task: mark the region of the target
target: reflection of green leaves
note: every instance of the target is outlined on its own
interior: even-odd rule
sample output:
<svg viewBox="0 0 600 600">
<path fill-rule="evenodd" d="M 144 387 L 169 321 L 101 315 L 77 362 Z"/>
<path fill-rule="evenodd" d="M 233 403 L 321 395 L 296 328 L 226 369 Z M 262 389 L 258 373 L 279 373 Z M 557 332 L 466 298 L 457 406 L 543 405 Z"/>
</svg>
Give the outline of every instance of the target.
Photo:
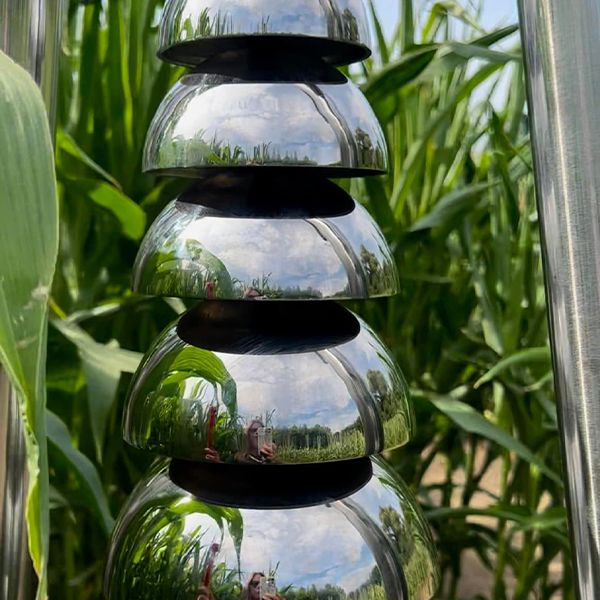
<svg viewBox="0 0 600 600">
<path fill-rule="evenodd" d="M 183 244 L 178 244 L 175 249 L 173 244 L 167 245 L 159 251 L 154 253 L 144 268 L 144 279 L 151 281 L 150 285 L 152 293 L 178 297 L 187 297 L 230 298 L 233 294 L 233 281 L 223 262 L 200 243 L 194 240 L 188 240 Z"/>
<path fill-rule="evenodd" d="M 45 430 L 45 369 L 47 326 L 47 300 L 54 273 L 58 246 L 58 211 L 51 139 L 42 97 L 36 85 L 25 71 L 0 52 L 0 253 L 2 260 L 0 279 L 0 361 L 17 392 L 24 420 L 29 480 L 27 515 L 30 554 L 39 577 L 38 599 L 46 596 L 46 563 L 48 556 L 48 481 Z"/>
<path fill-rule="evenodd" d="M 222 400 L 229 412 L 233 420 L 237 414 L 237 395 L 236 384 L 223 362 L 214 352 L 194 347 L 186 347 L 180 351 L 169 367 L 168 372 L 162 380 L 161 386 L 176 383 L 195 378 L 200 378 L 223 387 Z"/>
</svg>

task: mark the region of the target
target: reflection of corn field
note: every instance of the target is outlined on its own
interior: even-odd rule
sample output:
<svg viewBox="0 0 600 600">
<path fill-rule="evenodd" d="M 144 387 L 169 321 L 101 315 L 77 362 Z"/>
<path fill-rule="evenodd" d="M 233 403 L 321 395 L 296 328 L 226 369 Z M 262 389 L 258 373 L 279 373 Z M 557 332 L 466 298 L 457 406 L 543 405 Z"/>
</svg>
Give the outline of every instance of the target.
<svg viewBox="0 0 600 600">
<path fill-rule="evenodd" d="M 410 423 L 407 422 L 406 415 L 403 413 L 399 413 L 383 422 L 384 437 L 386 448 L 390 448 L 403 445 L 409 441 L 411 429 Z"/>
<path fill-rule="evenodd" d="M 278 450 L 278 459 L 282 462 L 296 463 L 303 462 L 318 462 L 332 460 L 337 460 L 343 457 L 353 456 L 356 457 L 364 456 L 365 452 L 365 443 L 363 433 L 357 430 L 342 433 L 329 437 L 330 443 L 321 445 L 318 443 L 312 447 L 307 439 L 306 447 L 294 447 L 290 444 L 280 444 Z M 275 436 L 275 442 L 277 443 L 277 436 Z"/>
</svg>

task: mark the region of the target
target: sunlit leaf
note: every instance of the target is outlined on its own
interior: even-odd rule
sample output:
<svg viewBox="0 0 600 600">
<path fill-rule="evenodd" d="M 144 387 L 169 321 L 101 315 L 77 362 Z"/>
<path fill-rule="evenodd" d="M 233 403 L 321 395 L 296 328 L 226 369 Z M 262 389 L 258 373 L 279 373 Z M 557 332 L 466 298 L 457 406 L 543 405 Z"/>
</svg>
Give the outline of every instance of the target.
<svg viewBox="0 0 600 600">
<path fill-rule="evenodd" d="M 474 386 L 476 389 L 487 383 L 492 381 L 511 368 L 521 366 L 529 366 L 535 364 L 549 365 L 551 357 L 549 347 L 544 347 L 540 348 L 530 348 L 511 355 L 500 361 L 477 381 Z"/>
<path fill-rule="evenodd" d="M 449 397 L 443 398 L 426 395 L 425 397 L 438 409 L 465 431 L 477 435 L 494 442 L 510 452 L 514 453 L 525 461 L 535 466 L 557 484 L 562 485 L 562 478 L 546 466 L 543 461 L 521 442 L 504 430 L 492 423 L 472 407 L 465 403 Z"/>
<path fill-rule="evenodd" d="M 40 581 L 37 598 L 46 597 L 46 566 L 48 555 L 49 511 L 45 415 L 45 368 L 47 325 L 47 301 L 53 277 L 58 248 L 58 213 L 52 144 L 44 104 L 38 88 L 26 72 L 0 52 L 0 252 L 3 261 L 0 276 L 0 360 L 17 391 L 25 421 L 29 476 L 29 490 L 27 512 L 30 552 Z"/>
</svg>

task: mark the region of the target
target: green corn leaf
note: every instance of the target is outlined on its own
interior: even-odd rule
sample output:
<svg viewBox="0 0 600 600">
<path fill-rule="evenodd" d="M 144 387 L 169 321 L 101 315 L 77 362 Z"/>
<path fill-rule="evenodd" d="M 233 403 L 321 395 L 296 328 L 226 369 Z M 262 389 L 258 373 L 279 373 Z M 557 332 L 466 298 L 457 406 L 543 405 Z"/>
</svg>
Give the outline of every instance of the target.
<svg viewBox="0 0 600 600">
<path fill-rule="evenodd" d="M 451 397 L 442 397 L 425 394 L 425 398 L 450 419 L 466 432 L 478 435 L 495 443 L 518 456 L 523 460 L 535 466 L 548 477 L 558 484 L 562 486 L 562 481 L 559 475 L 553 471 L 525 445 L 515 438 L 511 434 L 492 423 L 468 404 Z"/>
<path fill-rule="evenodd" d="M 110 211 L 119 222 L 123 235 L 134 241 L 139 241 L 144 235 L 146 228 L 146 215 L 143 209 L 116 187 L 101 180 L 77 178 L 67 180 L 69 186 L 80 194 L 82 198 L 87 198 L 99 206 Z"/>
<path fill-rule="evenodd" d="M 118 189 L 121 189 L 119 182 L 115 179 L 89 156 L 85 152 L 76 142 L 71 136 L 62 130 L 58 130 L 56 142 L 57 150 L 57 168 L 60 171 L 66 157 L 73 159 L 95 173 Z"/>
<path fill-rule="evenodd" d="M 431 212 L 422 218 L 411 227 L 411 232 L 421 231 L 438 227 L 447 227 L 463 215 L 473 209 L 476 204 L 480 199 L 482 195 L 494 187 L 498 183 L 480 183 L 457 189 L 448 194 L 435 204 Z"/>
<path fill-rule="evenodd" d="M 98 343 L 88 334 L 72 321 L 52 320 L 53 325 L 68 339 L 77 347 L 87 382 L 89 408 L 91 425 L 98 461 L 101 462 L 104 439 L 107 421 L 115 399 L 120 379 L 122 373 L 134 373 L 139 365 L 142 356 L 137 353 L 121 349 L 115 341 L 105 345 Z"/>
<path fill-rule="evenodd" d="M 28 458 L 29 480 L 27 519 L 29 535 L 29 550 L 40 582 L 37 595 L 39 599 L 46 598 L 46 568 L 48 556 L 49 514 L 45 410 L 45 368 L 47 325 L 47 301 L 54 273 L 58 247 L 58 209 L 51 137 L 41 94 L 30 76 L 0 51 L 0 255 L 2 259 L 0 278 L 0 360 L 18 394 L 24 416 Z"/>
<path fill-rule="evenodd" d="M 375 75 L 363 86 L 363 90 L 370 102 L 374 104 L 381 101 L 391 94 L 396 94 L 400 89 L 416 79 L 428 66 L 436 55 L 438 47 L 430 45 L 415 49 L 407 53 L 399 60 L 390 64 Z"/>
<path fill-rule="evenodd" d="M 65 424 L 53 413 L 47 410 L 47 433 L 51 451 L 56 453 L 60 459 L 65 462 L 66 467 L 76 478 L 80 488 L 83 502 L 85 506 L 89 506 L 100 520 L 104 532 L 108 538 L 112 530 L 114 523 L 98 472 L 91 461 L 82 453 L 73 446 L 71 440 L 69 432 Z"/>
<path fill-rule="evenodd" d="M 381 61 L 384 66 L 388 64 L 390 60 L 390 56 L 381 22 L 376 12 L 373 0 L 369 0 L 369 9 L 377 40 L 377 45 L 379 50 Z"/>
<path fill-rule="evenodd" d="M 508 370 L 514 367 L 521 366 L 527 366 L 533 364 L 540 364 L 549 365 L 551 358 L 550 349 L 547 347 L 542 347 L 538 348 L 530 348 L 516 353 L 502 360 L 486 373 L 476 382 L 474 387 L 477 389 L 486 384 L 491 382 Z"/>
</svg>

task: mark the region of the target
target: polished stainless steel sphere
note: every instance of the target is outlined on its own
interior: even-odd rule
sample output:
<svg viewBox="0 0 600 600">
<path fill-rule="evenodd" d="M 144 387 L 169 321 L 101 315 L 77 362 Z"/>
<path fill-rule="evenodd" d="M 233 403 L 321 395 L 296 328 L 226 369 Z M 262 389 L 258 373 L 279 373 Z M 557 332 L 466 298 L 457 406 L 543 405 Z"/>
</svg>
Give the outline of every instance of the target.
<svg viewBox="0 0 600 600">
<path fill-rule="evenodd" d="M 292 50 L 298 53 L 297 61 L 308 56 L 319 57 L 333 64 L 347 64 L 365 59 L 369 56 L 370 37 L 367 16 L 362 0 L 294 0 L 290 3 L 279 0 L 168 0 L 165 6 L 160 29 L 160 55 L 164 60 L 195 67 L 214 55 L 234 52 L 249 48 L 267 48 L 269 43 L 279 51 Z"/>
<path fill-rule="evenodd" d="M 414 424 L 407 385 L 396 362 L 367 324 L 336 304 L 276 304 L 207 302 L 186 315 L 179 324 L 166 330 L 144 359 L 132 382 L 124 416 L 124 438 L 131 444 L 140 449 L 182 459 L 228 464 L 273 465 L 318 463 L 370 456 L 405 445 L 412 437 Z"/>
<path fill-rule="evenodd" d="M 287 169 L 303 168 L 303 175 L 319 173 L 332 177 L 344 177 L 383 173 L 387 168 L 387 147 L 381 127 L 367 100 L 353 83 L 336 75 L 332 81 L 309 83 L 291 80 L 255 82 L 228 75 L 214 74 L 190 74 L 182 78 L 174 87 L 160 106 L 149 129 L 144 157 L 144 170 L 187 177 L 203 176 L 212 172 L 252 167 Z"/>
<path fill-rule="evenodd" d="M 395 474 L 379 459 L 339 466 L 339 473 L 360 471 L 363 479 L 357 489 L 326 496 L 301 508 L 260 509 L 240 508 L 233 498 L 214 504 L 203 499 L 203 483 L 200 477 L 193 494 L 173 483 L 173 466 L 165 465 L 138 486 L 118 521 L 112 541 L 105 582 L 107 600 L 156 600 L 166 598 L 180 600 L 251 600 L 260 598 L 267 585 L 274 598 L 318 598 L 333 598 L 337 600 L 425 600 L 432 597 L 439 581 L 436 555 L 431 537 L 418 504 Z M 271 479 L 274 494 L 282 486 L 282 497 L 290 490 L 297 498 L 302 496 L 303 481 L 288 482 Z M 335 477 L 332 470 L 327 487 Z M 293 467 L 284 467 L 288 475 Z M 214 495 L 214 484 L 209 491 Z"/>
<path fill-rule="evenodd" d="M 256 216 L 257 211 L 235 215 L 231 210 L 204 206 L 183 201 L 173 201 L 152 225 L 143 242 L 134 267 L 133 288 L 141 294 L 187 298 L 233 300 L 293 300 L 362 299 L 391 296 L 399 292 L 399 278 L 395 262 L 379 228 L 365 209 L 349 199 L 349 213 L 320 217 L 308 215 L 304 218 L 279 218 Z"/>
</svg>

